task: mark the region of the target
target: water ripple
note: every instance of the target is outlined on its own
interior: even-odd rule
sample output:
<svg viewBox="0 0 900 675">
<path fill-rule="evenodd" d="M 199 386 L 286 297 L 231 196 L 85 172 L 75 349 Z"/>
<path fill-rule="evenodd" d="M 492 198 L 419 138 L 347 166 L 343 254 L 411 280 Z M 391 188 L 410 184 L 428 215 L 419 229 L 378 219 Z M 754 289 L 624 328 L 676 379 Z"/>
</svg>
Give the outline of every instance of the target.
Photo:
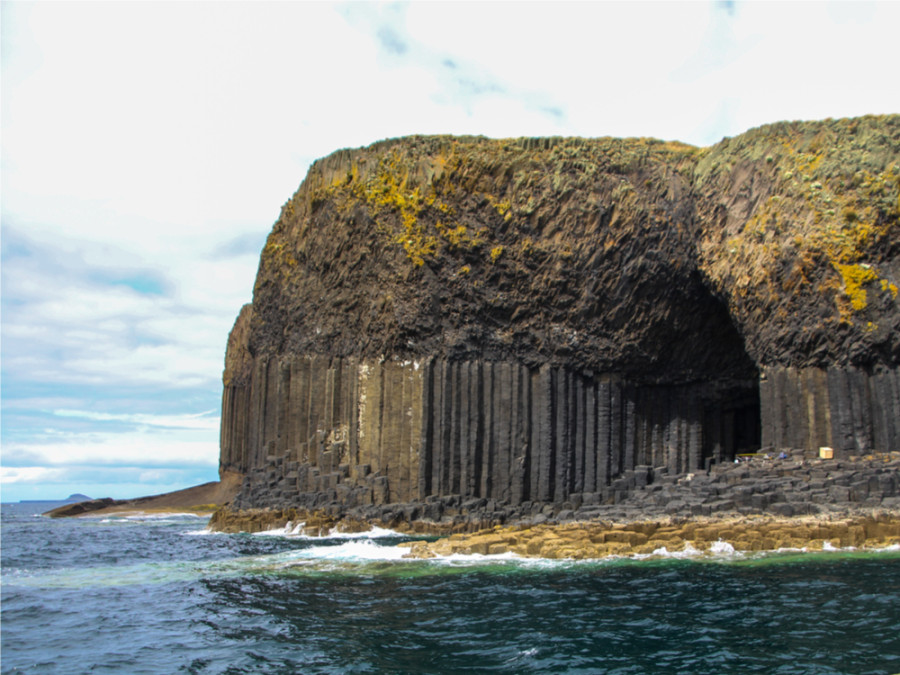
<svg viewBox="0 0 900 675">
<path fill-rule="evenodd" d="M 703 560 L 625 560 L 585 563 L 476 558 L 453 561 L 407 561 L 385 548 L 397 538 L 373 543 L 358 539 L 312 540 L 296 537 L 184 536 L 197 530 L 197 522 L 153 522 L 17 521 L 4 511 L 2 560 L 2 670 L 6 673 L 278 673 L 895 673 L 900 669 L 900 554 L 827 553 Z"/>
</svg>

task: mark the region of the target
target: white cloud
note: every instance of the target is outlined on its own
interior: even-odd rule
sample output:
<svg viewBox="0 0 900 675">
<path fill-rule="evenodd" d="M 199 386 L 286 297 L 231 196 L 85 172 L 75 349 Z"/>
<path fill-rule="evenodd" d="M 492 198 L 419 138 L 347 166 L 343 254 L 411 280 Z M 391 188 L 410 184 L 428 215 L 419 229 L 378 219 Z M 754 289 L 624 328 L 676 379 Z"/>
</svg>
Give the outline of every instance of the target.
<svg viewBox="0 0 900 675">
<path fill-rule="evenodd" d="M 215 434 L 181 434 L 137 431 L 120 433 L 59 433 L 47 438 L 26 443 L 15 442 L 3 444 L 3 466 L 13 471 L 17 467 L 181 467 L 218 467 L 218 445 Z"/>
<path fill-rule="evenodd" d="M 64 469 L 54 468 L 43 466 L 11 467 L 3 466 L 0 469 L 0 483 L 5 484 L 28 483 L 55 483 L 65 479 L 66 473 Z"/>
<path fill-rule="evenodd" d="M 208 417 L 213 411 L 195 414 L 167 415 L 110 413 L 91 411 L 67 409 L 57 409 L 52 411 L 54 415 L 98 421 L 123 422 L 141 426 L 161 427 L 183 429 L 197 429 L 218 431 L 220 423 L 220 417 Z"/>
<path fill-rule="evenodd" d="M 91 279 L 106 270 L 127 278 L 127 269 L 120 261 L 129 257 L 128 251 L 108 250 L 106 260 L 118 261 L 104 266 L 101 251 L 93 250 L 89 241 L 82 246 L 90 255 L 68 256 L 66 243 L 36 242 L 33 237 L 29 243 L 38 253 L 27 257 L 6 257 L 3 270 L 3 292 L 6 297 L 18 301 L 5 307 L 3 327 L 5 373 L 50 381 L 139 382 L 182 388 L 189 386 L 216 386 L 221 374 L 225 339 L 239 307 L 248 300 L 257 262 L 249 255 L 228 258 L 189 260 L 180 257 L 166 262 L 173 268 L 154 273 L 152 263 L 143 262 L 139 269 L 148 269 L 164 286 L 163 293 L 143 293 L 123 284 Z M 93 256 L 98 262 L 84 262 Z"/>
<path fill-rule="evenodd" d="M 406 12 L 404 28 L 429 48 L 501 84 L 510 100 L 530 91 L 565 112 L 565 132 L 580 135 L 647 135 L 707 144 L 759 124 L 786 119 L 813 119 L 879 112 L 896 112 L 900 107 L 898 88 L 889 86 L 894 27 L 900 23 L 900 4 L 871 3 L 857 11 L 855 3 L 733 2 L 731 11 L 717 3 L 677 2 L 557 3 L 481 3 L 471 6 L 448 3 L 412 3 Z M 722 100 L 734 101 L 721 127 L 713 129 L 702 123 L 725 110 Z M 489 125 L 497 118 L 484 116 Z"/>
</svg>

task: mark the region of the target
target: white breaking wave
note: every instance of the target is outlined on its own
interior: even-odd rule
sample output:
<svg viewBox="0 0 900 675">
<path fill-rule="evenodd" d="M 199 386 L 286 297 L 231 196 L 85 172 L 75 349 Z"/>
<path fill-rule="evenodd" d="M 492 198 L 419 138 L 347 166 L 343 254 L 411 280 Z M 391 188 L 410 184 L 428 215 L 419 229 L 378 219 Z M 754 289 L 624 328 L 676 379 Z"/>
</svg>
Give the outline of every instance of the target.
<svg viewBox="0 0 900 675">
<path fill-rule="evenodd" d="M 190 519 L 192 520 L 208 518 L 208 515 L 200 515 L 196 513 L 186 512 L 175 512 L 171 513 L 152 513 L 136 514 L 125 516 L 129 520 L 150 520 L 183 519 Z"/>
<path fill-rule="evenodd" d="M 426 560 L 434 562 L 452 565 L 459 565 L 482 564 L 486 562 L 505 561 L 527 562 L 541 560 L 546 563 L 548 559 L 538 559 L 526 558 L 510 551 L 497 554 L 480 554 L 476 553 L 468 554 L 456 553 L 443 556 L 438 556 Z"/>
<path fill-rule="evenodd" d="M 324 544 L 275 555 L 275 559 L 268 558 L 270 566 L 281 567 L 314 565 L 318 562 L 329 564 L 379 562 L 392 562 L 466 567 L 497 563 L 514 563 L 519 566 L 542 568 L 565 566 L 576 564 L 595 564 L 625 559 L 644 560 L 651 558 L 686 559 L 741 559 L 790 552 L 805 552 L 807 549 L 786 549 L 752 553 L 737 551 L 729 542 L 721 540 L 712 543 L 708 550 L 699 550 L 689 542 L 680 550 L 671 551 L 663 546 L 648 554 L 614 555 L 598 559 L 575 560 L 526 557 L 512 552 L 496 554 L 467 554 L 457 553 L 422 559 L 407 557 L 410 551 L 408 547 L 378 543 L 379 539 L 405 536 L 395 531 L 375 526 L 367 532 L 343 533 L 332 530 L 326 535 L 314 536 L 303 534 L 304 523 L 289 523 L 287 527 L 253 534 L 253 536 L 280 537 Z M 204 536 L 218 533 L 206 529 L 184 533 L 188 535 Z M 851 547 L 839 550 L 826 542 L 823 551 L 856 550 Z M 878 549 L 892 552 L 900 550 L 900 544 Z M 339 539 L 342 543 L 332 543 Z"/>
<path fill-rule="evenodd" d="M 682 550 L 678 551 L 670 551 L 664 546 L 656 549 L 649 555 L 668 558 L 693 558 L 703 555 L 703 552 L 697 549 L 689 542 L 687 542 Z"/>
<path fill-rule="evenodd" d="M 720 539 L 712 544 L 710 547 L 710 553 L 720 555 L 734 555 L 736 552 L 733 545 Z"/>
<path fill-rule="evenodd" d="M 320 561 L 343 562 L 372 562 L 381 561 L 402 562 L 422 565 L 433 564 L 452 566 L 475 566 L 490 563 L 510 561 L 530 566 L 544 566 L 551 564 L 570 563 L 570 561 L 527 558 L 511 552 L 496 554 L 467 554 L 457 553 L 424 559 L 408 557 L 410 548 L 402 546 L 380 544 L 371 539 L 356 539 L 334 545 L 316 546 L 292 552 L 291 557 L 292 561 L 313 562 Z"/>
<path fill-rule="evenodd" d="M 778 547 L 780 548 L 773 549 L 770 553 L 805 553 L 810 551 L 807 547 Z"/>
<path fill-rule="evenodd" d="M 182 533 L 183 535 L 188 536 L 200 536 L 215 535 L 219 535 L 224 534 L 207 528 L 203 528 L 205 529 L 189 531 Z"/>
<path fill-rule="evenodd" d="M 340 532 L 333 528 L 323 535 L 308 535 L 303 532 L 306 524 L 302 522 L 295 524 L 289 522 L 282 528 L 269 530 L 253 533 L 253 536 L 288 537 L 293 538 L 311 540 L 336 539 L 355 540 L 373 539 L 405 536 L 392 530 L 375 526 L 365 532 Z"/>
<path fill-rule="evenodd" d="M 682 550 L 669 551 L 667 547 L 663 546 L 656 549 L 651 554 L 635 554 L 626 557 L 636 560 L 644 560 L 651 558 L 692 559 L 705 557 L 711 554 L 719 556 L 738 556 L 742 554 L 736 552 L 732 546 L 726 542 L 722 541 L 718 541 L 711 546 L 709 552 L 705 552 L 697 549 L 690 542 L 686 542 Z"/>
<path fill-rule="evenodd" d="M 292 552 L 289 560 L 318 561 L 322 560 L 350 562 L 365 561 L 393 561 L 402 560 L 408 549 L 401 547 L 380 545 L 369 539 L 348 541 L 342 544 L 327 546 L 315 546 Z"/>
</svg>

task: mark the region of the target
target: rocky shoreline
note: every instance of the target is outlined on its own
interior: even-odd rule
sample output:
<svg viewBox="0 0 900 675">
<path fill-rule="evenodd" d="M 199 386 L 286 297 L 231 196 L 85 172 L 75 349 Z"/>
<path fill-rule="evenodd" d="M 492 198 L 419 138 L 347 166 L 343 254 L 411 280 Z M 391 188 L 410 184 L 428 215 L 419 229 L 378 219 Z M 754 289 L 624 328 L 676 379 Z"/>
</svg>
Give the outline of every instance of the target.
<svg viewBox="0 0 900 675">
<path fill-rule="evenodd" d="M 227 532 L 255 532 L 285 528 L 315 536 L 335 531 L 356 532 L 379 526 L 405 533 L 447 537 L 436 542 L 412 542 L 409 555 L 419 557 L 457 553 L 502 553 L 555 558 L 591 558 L 633 553 L 650 554 L 663 547 L 672 552 L 690 546 L 702 552 L 719 540 L 739 551 L 772 550 L 783 548 L 871 547 L 900 544 L 900 452 L 837 460 L 813 459 L 799 452 L 779 458 L 760 454 L 736 463 L 714 465 L 706 472 L 669 476 L 664 468 L 641 468 L 628 472 L 602 492 L 578 496 L 572 501 L 561 504 L 525 503 L 518 507 L 483 499 L 462 500 L 456 496 L 428 498 L 424 503 L 400 504 L 347 508 L 337 501 L 306 508 L 219 509 L 210 520 L 210 529 Z"/>
<path fill-rule="evenodd" d="M 682 521 L 677 519 L 640 521 L 624 524 L 602 523 L 574 523 L 528 527 L 500 527 L 474 534 L 459 534 L 433 541 L 416 541 L 399 544 L 409 548 L 408 558 L 428 558 L 458 554 L 474 554 L 491 555 L 509 553 L 524 557 L 555 559 L 598 559 L 612 556 L 720 553 L 795 550 L 876 549 L 900 545 L 900 511 L 872 513 L 866 516 L 839 518 L 814 516 L 782 518 L 765 515 L 745 517 L 699 518 Z"/>
</svg>

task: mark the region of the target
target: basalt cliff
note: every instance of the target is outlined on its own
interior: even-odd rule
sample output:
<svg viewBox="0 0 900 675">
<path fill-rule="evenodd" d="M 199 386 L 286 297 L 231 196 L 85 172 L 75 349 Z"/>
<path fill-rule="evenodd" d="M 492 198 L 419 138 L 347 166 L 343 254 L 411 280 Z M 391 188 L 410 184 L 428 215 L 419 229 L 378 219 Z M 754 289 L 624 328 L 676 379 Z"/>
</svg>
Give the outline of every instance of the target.
<svg viewBox="0 0 900 675">
<path fill-rule="evenodd" d="M 627 502 L 638 492 L 691 474 L 708 477 L 743 453 L 787 454 L 796 470 L 823 445 L 834 449 L 834 465 L 900 449 L 900 115 L 767 125 L 706 148 L 648 139 L 409 137 L 333 154 L 316 162 L 280 214 L 262 253 L 252 304 L 243 308 L 229 337 L 225 364 L 220 469 L 244 478 L 231 512 L 255 508 L 320 510 L 334 514 L 387 514 L 417 523 L 474 517 L 481 524 Z M 859 502 L 897 497 L 896 466 L 862 494 Z"/>
</svg>

